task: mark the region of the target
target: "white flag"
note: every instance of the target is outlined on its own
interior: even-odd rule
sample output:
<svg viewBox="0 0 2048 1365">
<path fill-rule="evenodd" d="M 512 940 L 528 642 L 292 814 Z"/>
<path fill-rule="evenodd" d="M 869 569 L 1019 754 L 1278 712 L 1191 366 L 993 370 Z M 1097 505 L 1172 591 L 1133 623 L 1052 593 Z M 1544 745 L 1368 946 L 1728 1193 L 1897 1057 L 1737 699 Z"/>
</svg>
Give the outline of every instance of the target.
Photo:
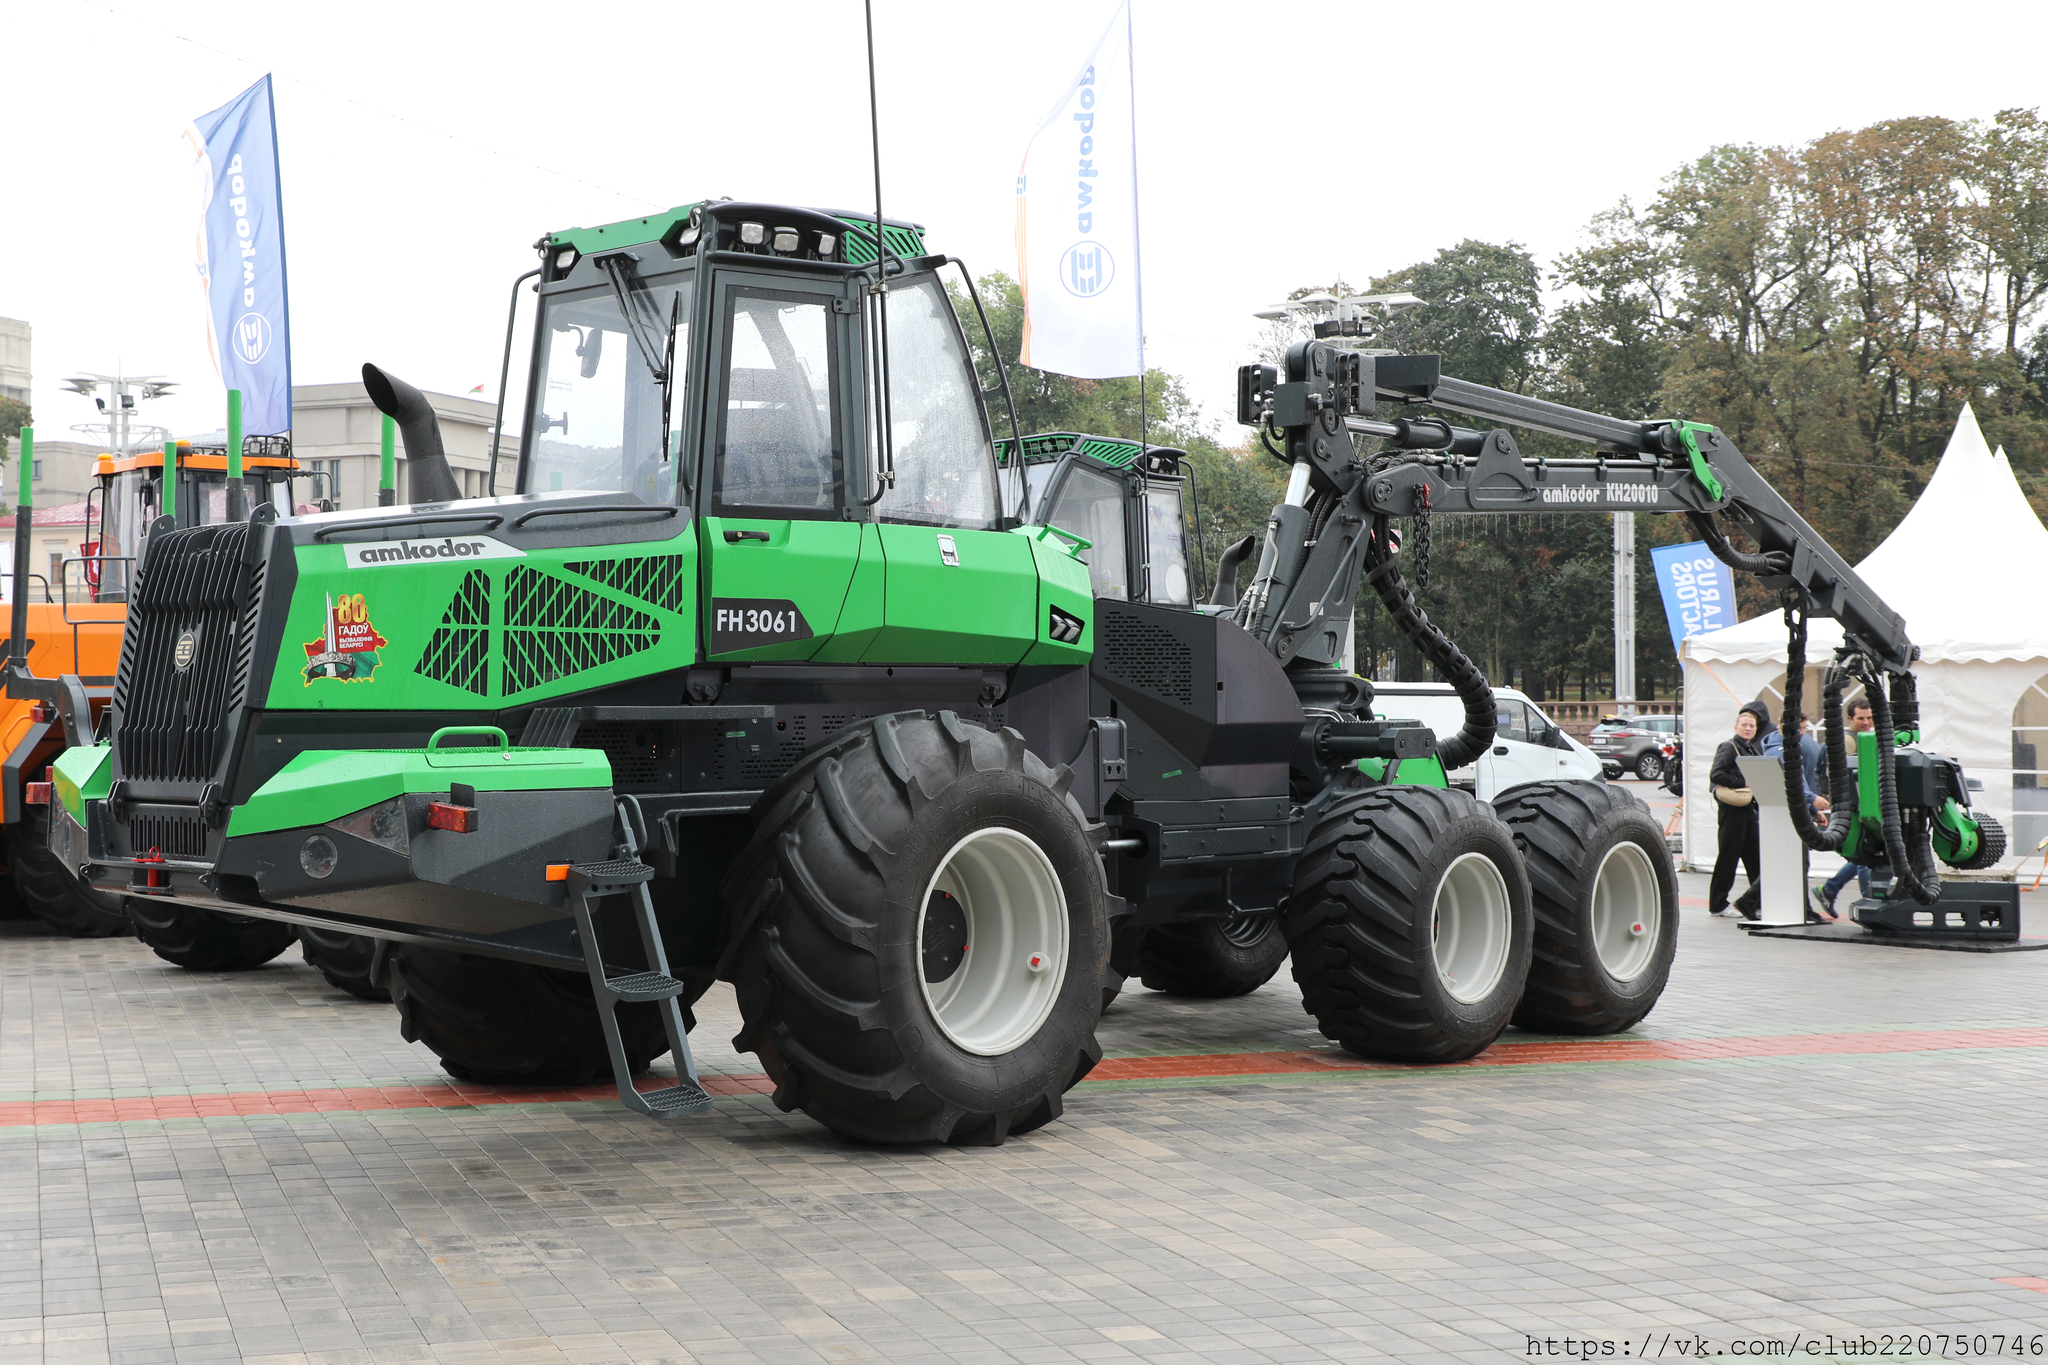
<svg viewBox="0 0 2048 1365">
<path fill-rule="evenodd" d="M 1133 376 L 1143 372 L 1142 313 L 1129 8 L 1126 0 L 1029 142 L 1016 184 L 1016 229 L 1020 281 L 1026 311 L 1020 360 L 1027 366 L 1082 378 Z"/>
</svg>

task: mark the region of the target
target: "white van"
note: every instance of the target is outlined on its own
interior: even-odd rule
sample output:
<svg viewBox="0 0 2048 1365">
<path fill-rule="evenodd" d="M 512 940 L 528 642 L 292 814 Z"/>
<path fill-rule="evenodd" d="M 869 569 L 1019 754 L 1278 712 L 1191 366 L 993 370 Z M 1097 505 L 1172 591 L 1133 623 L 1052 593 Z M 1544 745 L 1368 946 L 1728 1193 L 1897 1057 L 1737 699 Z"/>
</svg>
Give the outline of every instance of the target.
<svg viewBox="0 0 2048 1365">
<path fill-rule="evenodd" d="M 1494 687 L 1498 713 L 1498 730 L 1492 747 L 1475 762 L 1448 774 L 1452 785 L 1471 789 L 1480 800 L 1489 802 L 1506 789 L 1531 781 L 1569 779 L 1604 780 L 1602 760 L 1581 742 L 1567 734 L 1523 694 L 1512 688 Z M 1448 683 L 1374 683 L 1373 715 L 1380 719 L 1413 719 L 1433 729 L 1440 742 L 1457 733 L 1463 723 L 1464 705 Z"/>
</svg>

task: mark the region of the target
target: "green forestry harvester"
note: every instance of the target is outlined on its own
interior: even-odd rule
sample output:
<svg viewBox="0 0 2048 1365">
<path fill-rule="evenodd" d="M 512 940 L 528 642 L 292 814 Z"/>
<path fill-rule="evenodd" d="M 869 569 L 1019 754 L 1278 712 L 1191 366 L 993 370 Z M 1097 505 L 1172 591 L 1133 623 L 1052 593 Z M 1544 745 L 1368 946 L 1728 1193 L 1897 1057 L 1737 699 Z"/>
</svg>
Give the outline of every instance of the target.
<svg viewBox="0 0 2048 1365">
<path fill-rule="evenodd" d="M 1484 677 L 1421 613 L 1404 581 L 1394 519 L 1443 512 L 1685 512 L 1725 557 L 1847 626 L 1851 667 L 1892 679 L 1893 725 L 1911 730 L 1910 651 L 1895 618 L 1711 428 L 1590 416 L 1440 376 L 1435 357 L 1360 354 L 1316 339 L 1240 376 L 1240 412 L 1292 469 L 1256 562 L 1233 546 L 1205 603 L 1189 580 L 1180 453 L 1104 437 L 993 435 L 961 320 L 918 226 L 771 204 L 715 202 L 544 239 L 516 492 L 466 501 L 440 476 L 435 419 L 415 390 L 366 366 L 372 397 L 402 425 L 419 503 L 192 528 L 154 537 L 131 612 L 106 739 L 60 761 L 52 848 L 92 884 L 170 912 L 278 920 L 374 938 L 405 1030 L 461 1077 L 558 1081 L 610 1074 L 642 1113 L 681 1114 L 707 1105 L 688 1052 L 689 1005 L 722 978 L 780 1104 L 863 1140 L 993 1142 L 1049 1121 L 1099 1056 L 1094 1024 L 1127 974 L 1195 995 L 1241 994 L 1291 959 L 1307 1007 L 1329 1037 L 1365 1055 L 1424 1063 L 1472 1056 L 1508 1025 L 1602 1034 L 1641 1020 L 1663 990 L 1677 941 L 1675 877 L 1657 824 L 1623 791 L 1597 782 L 1533 783 L 1480 803 L 1458 778 L 1493 742 L 1497 711 Z M 1361 577 L 1465 702 L 1463 728 L 1448 737 L 1372 710 L 1373 686 L 1344 666 Z M 1587 460 L 1525 460 L 1506 430 L 1469 431 L 1416 413 L 1424 403 L 1592 442 Z M 1929 834 L 1886 808 L 1900 866 L 1933 872 L 1900 841 Z M 670 1051 L 678 1083 L 642 1094 L 630 1078 Z M 1760 549 L 1736 551 L 1714 525 L 1717 512 L 1742 522 Z"/>
</svg>

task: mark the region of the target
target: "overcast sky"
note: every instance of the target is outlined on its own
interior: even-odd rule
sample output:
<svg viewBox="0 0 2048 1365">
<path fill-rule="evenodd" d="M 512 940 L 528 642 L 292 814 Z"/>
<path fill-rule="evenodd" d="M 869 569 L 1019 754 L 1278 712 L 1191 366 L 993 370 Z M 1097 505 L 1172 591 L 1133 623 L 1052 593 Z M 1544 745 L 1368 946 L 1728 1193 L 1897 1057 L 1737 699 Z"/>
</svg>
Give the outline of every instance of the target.
<svg viewBox="0 0 2048 1365">
<path fill-rule="evenodd" d="M 854 209 L 873 204 L 859 0 L 761 0 L 633 6 L 362 0 L 346 5 L 40 0 L 6 6 L 0 314 L 33 323 L 37 430 L 49 440 L 95 414 L 59 381 L 81 370 L 168 374 L 184 387 L 143 414 L 182 433 L 220 427 L 225 401 L 205 344 L 193 249 L 197 202 L 183 124 L 275 73 L 297 383 L 351 381 L 371 359 L 427 390 L 495 396 L 507 293 L 538 235 L 716 195 Z M 1573 245 L 1588 218 L 1626 195 L 1645 202 L 1672 168 L 1718 142 L 1791 142 L 1897 115 L 1990 116 L 2003 107 L 2048 104 L 2048 5 L 2039 0 L 1951 0 L 1947 3 L 1495 4 L 1239 4 L 1134 0 L 1145 285 L 1151 363 L 1186 377 L 1212 420 L 1229 420 L 1233 375 L 1259 328 L 1250 313 L 1299 284 L 1365 280 L 1467 237 L 1524 243 L 1546 262 Z M 1013 182 L 1029 132 L 1100 33 L 1114 0 L 876 1 L 885 211 L 926 223 L 933 248 L 1014 273 Z"/>
</svg>

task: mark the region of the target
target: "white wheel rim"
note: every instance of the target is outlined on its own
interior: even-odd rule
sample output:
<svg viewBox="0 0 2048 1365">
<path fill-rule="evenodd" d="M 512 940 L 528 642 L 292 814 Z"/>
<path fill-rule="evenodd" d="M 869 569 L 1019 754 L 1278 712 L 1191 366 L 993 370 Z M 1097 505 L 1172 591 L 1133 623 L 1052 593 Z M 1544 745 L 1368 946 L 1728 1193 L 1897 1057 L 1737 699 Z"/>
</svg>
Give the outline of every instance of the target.
<svg viewBox="0 0 2048 1365">
<path fill-rule="evenodd" d="M 1432 906 L 1432 953 L 1439 980 L 1452 999 L 1469 1005 L 1485 998 L 1499 985 L 1507 966 L 1512 928 L 1512 918 L 1507 883 L 1493 860 L 1479 852 L 1463 854 L 1449 865 L 1438 884 Z"/>
<path fill-rule="evenodd" d="M 1632 982 L 1644 973 L 1655 958 L 1662 931 L 1661 897 L 1655 870 L 1646 852 L 1631 840 L 1615 844 L 1602 859 L 1594 877 L 1591 905 L 1591 931 L 1594 949 L 1603 969 L 1617 982 Z"/>
<path fill-rule="evenodd" d="M 1061 990 L 1068 960 L 1068 918 L 1063 889 L 1049 858 L 1029 836 L 1004 826 L 975 831 L 952 846 L 920 899 L 916 934 L 912 941 L 923 998 L 942 1033 L 957 1046 L 976 1055 L 993 1056 L 1009 1052 L 1036 1034 L 1051 1012 Z M 936 892 L 950 893 L 959 903 L 967 922 L 967 942 L 958 967 L 942 981 L 927 981 L 922 956 L 926 911 Z"/>
</svg>

